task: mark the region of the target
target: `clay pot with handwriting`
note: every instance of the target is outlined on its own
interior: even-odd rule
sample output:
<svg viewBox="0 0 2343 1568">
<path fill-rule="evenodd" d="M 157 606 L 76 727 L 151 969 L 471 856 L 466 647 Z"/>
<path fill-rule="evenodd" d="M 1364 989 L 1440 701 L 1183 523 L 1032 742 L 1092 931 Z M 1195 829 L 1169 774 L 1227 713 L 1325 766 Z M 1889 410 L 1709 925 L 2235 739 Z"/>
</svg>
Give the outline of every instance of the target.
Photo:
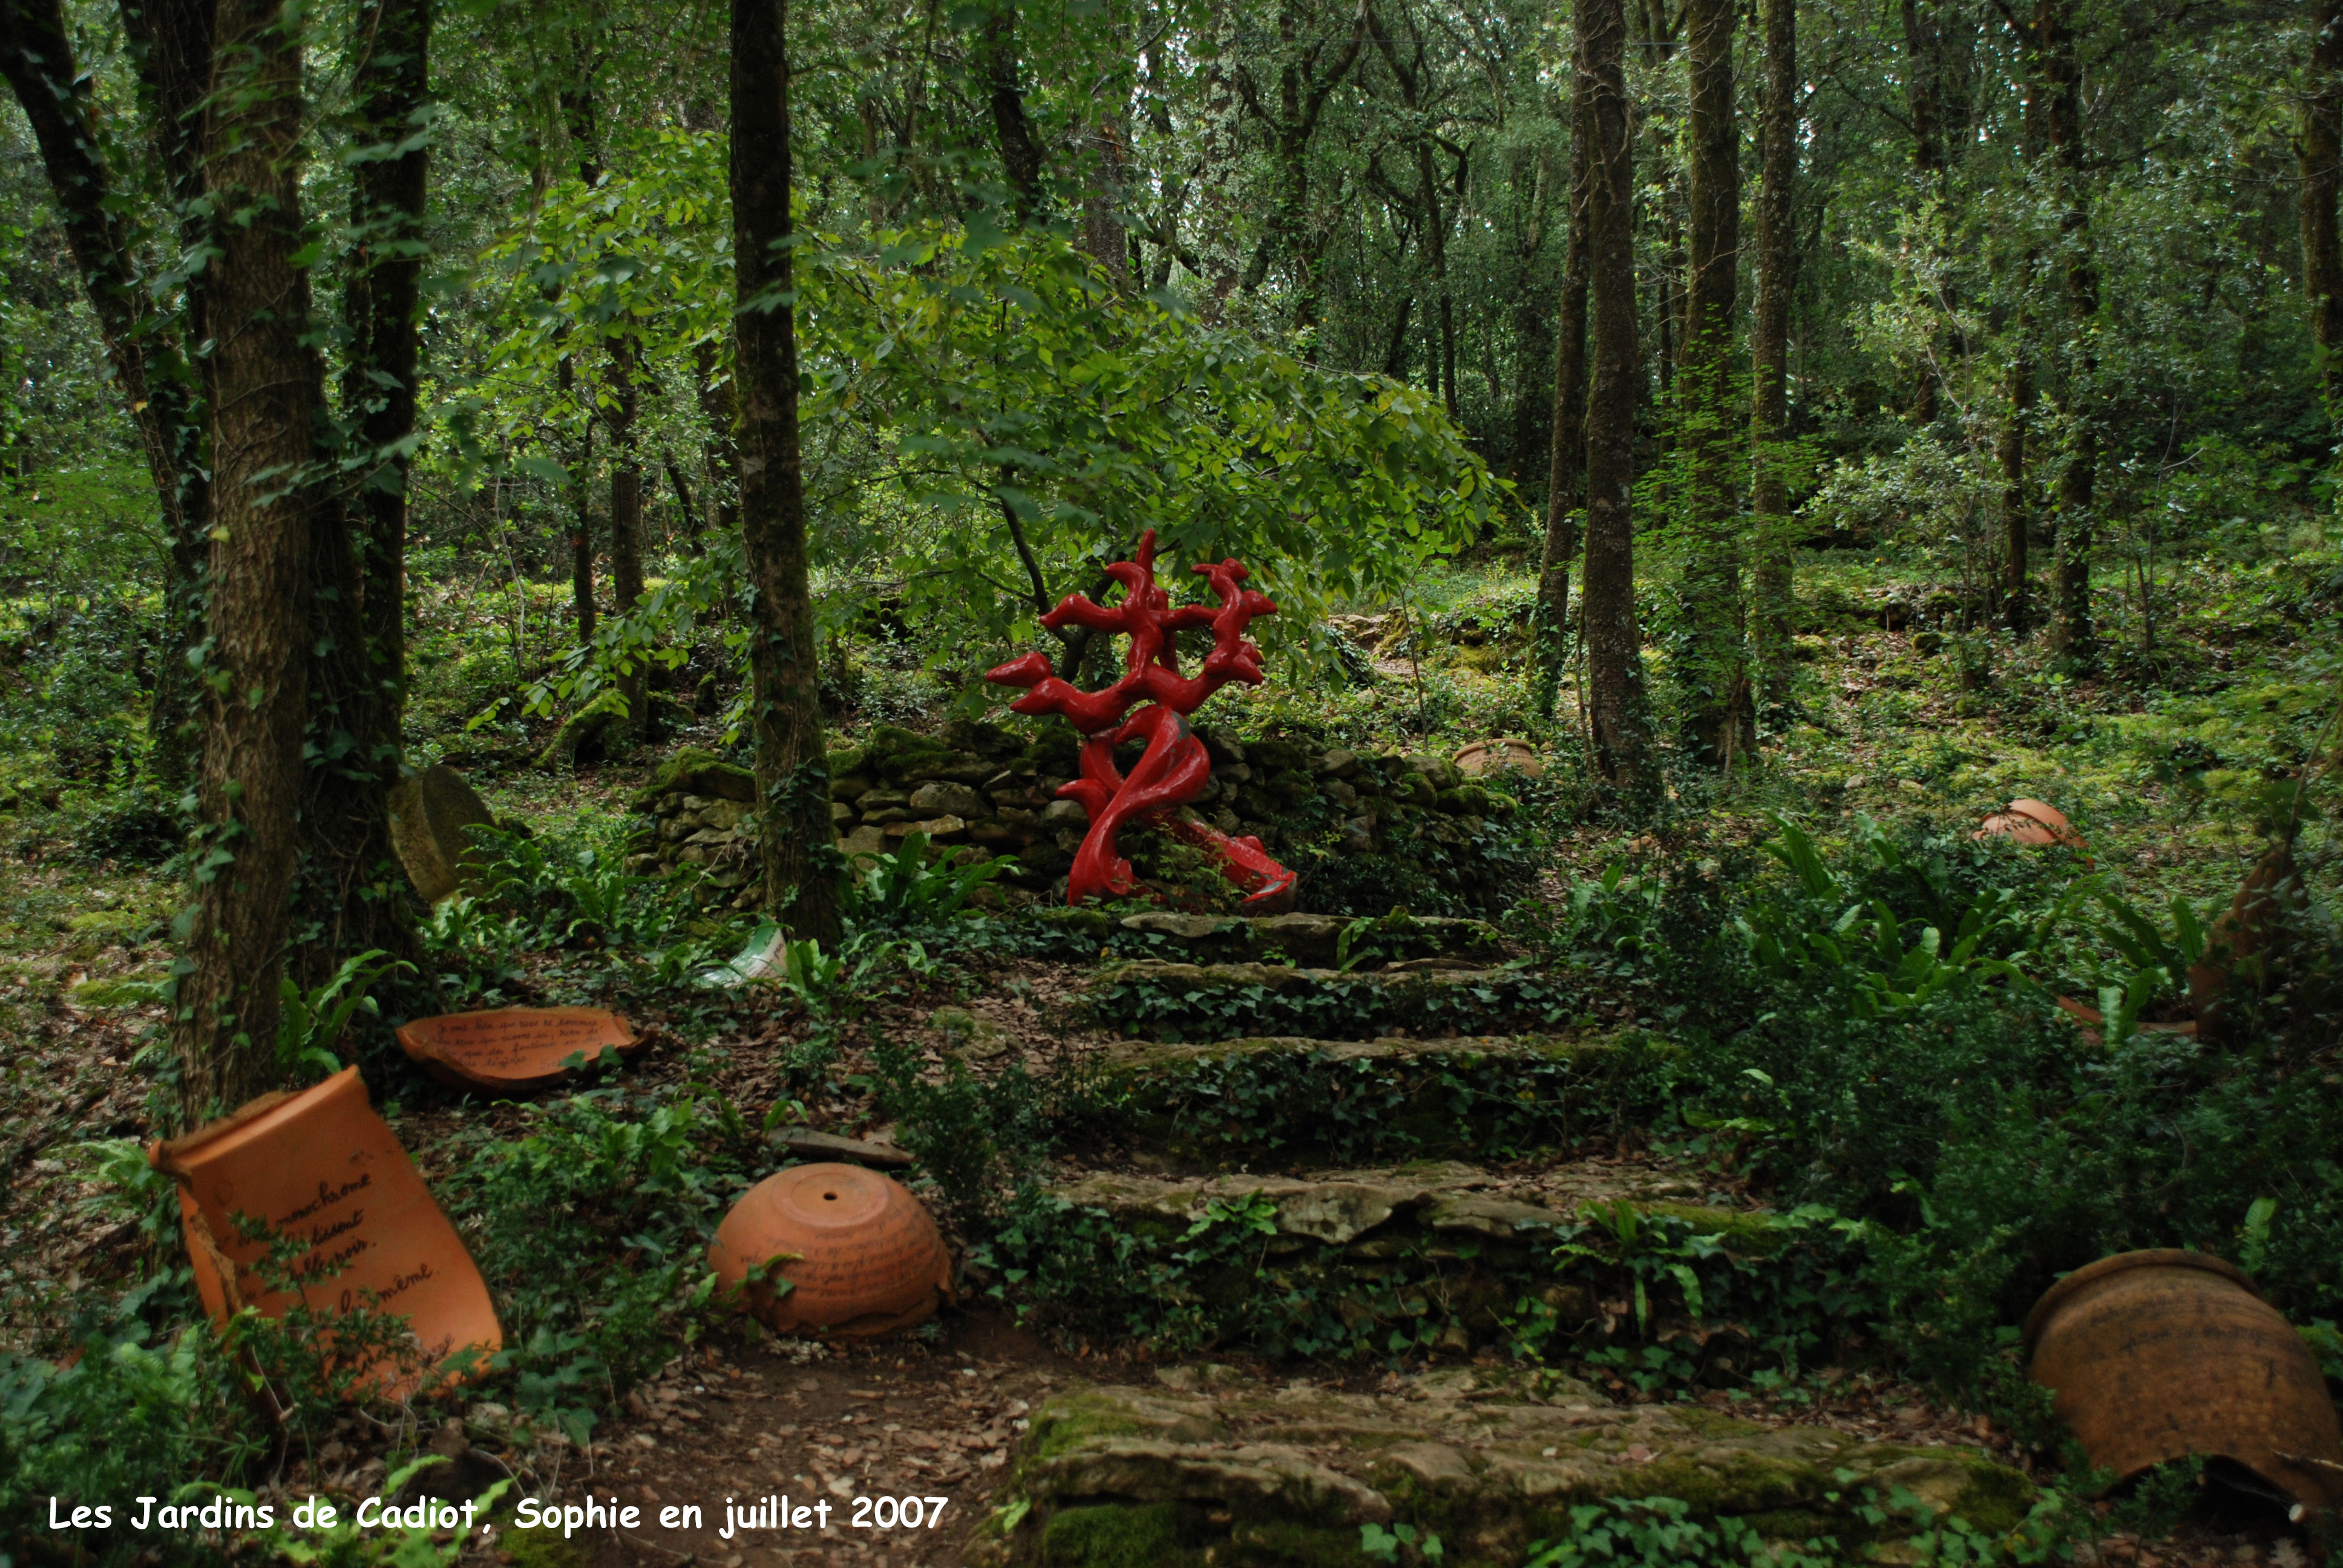
<svg viewBox="0 0 2343 1568">
<path fill-rule="evenodd" d="M 413 1354 L 371 1369 L 366 1382 L 394 1397 L 411 1392 L 447 1356 L 470 1348 L 484 1356 L 501 1348 L 501 1333 L 486 1285 L 452 1225 L 440 1211 L 395 1134 L 371 1106 L 357 1068 L 347 1068 L 307 1091 L 267 1094 L 181 1138 L 150 1147 L 149 1162 L 176 1180 L 195 1282 L 207 1312 L 218 1322 L 246 1306 L 277 1318 L 298 1305 L 324 1314 L 362 1307 L 406 1317 L 414 1338 Z M 271 1235 L 300 1243 L 304 1249 L 282 1267 L 263 1268 Z"/>
<path fill-rule="evenodd" d="M 1498 738 L 1473 742 L 1459 749 L 1452 759 L 1461 773 L 1476 779 L 1504 771 L 1515 771 L 1526 778 L 1534 779 L 1543 776 L 1544 766 L 1532 741 L 1514 738 Z"/>
<path fill-rule="evenodd" d="M 421 1019 L 401 1027 L 395 1031 L 403 1050 L 432 1076 L 453 1086 L 508 1093 L 525 1092 L 558 1084 L 574 1075 L 568 1060 L 580 1056 L 589 1063 L 607 1050 L 631 1051 L 641 1043 L 625 1017 L 603 1010 L 564 1007 L 499 1009 Z"/>
<path fill-rule="evenodd" d="M 745 1287 L 750 1312 L 777 1332 L 846 1338 L 874 1338 L 908 1330 L 925 1321 L 952 1296 L 950 1258 L 934 1221 L 910 1191 L 886 1176 L 850 1164 L 824 1163 L 795 1166 L 760 1182 L 739 1200 L 719 1226 L 708 1254 L 723 1288 Z"/>
</svg>

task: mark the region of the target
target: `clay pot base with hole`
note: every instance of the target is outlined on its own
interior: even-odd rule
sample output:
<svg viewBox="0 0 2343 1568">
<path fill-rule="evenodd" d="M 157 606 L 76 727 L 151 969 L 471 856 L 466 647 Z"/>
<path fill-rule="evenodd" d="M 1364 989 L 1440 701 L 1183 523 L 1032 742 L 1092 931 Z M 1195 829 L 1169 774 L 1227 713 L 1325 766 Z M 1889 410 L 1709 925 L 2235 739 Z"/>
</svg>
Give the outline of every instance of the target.
<svg viewBox="0 0 2343 1568">
<path fill-rule="evenodd" d="M 1483 778 L 1497 771 L 1513 770 L 1531 779 L 1542 777 L 1544 768 L 1532 741 L 1514 738 L 1498 738 L 1468 744 L 1455 753 L 1453 759 L 1459 771 L 1471 778 Z"/>
<path fill-rule="evenodd" d="M 485 1357 L 502 1347 L 501 1333 L 486 1285 L 454 1228 L 438 1208 L 396 1136 L 373 1108 L 354 1066 L 304 1091 L 268 1094 L 182 1138 L 151 1146 L 148 1161 L 177 1183 L 186 1242 L 199 1295 L 216 1323 L 246 1305 L 273 1319 L 301 1304 L 321 1313 L 339 1313 L 362 1304 L 407 1318 L 417 1345 L 411 1364 L 380 1364 L 365 1382 L 390 1398 L 411 1393 L 447 1356 L 470 1347 Z M 276 1279 L 293 1289 L 275 1289 L 255 1271 L 267 1251 L 266 1235 L 244 1239 L 236 1217 L 261 1221 L 268 1232 L 309 1244 Z"/>
<path fill-rule="evenodd" d="M 395 1031 L 403 1050 L 433 1077 L 452 1086 L 509 1093 L 524 1092 L 559 1084 L 575 1074 L 568 1060 L 580 1054 L 590 1063 L 605 1050 L 632 1051 L 641 1043 L 626 1019 L 606 1010 L 573 1008 L 506 1008 L 413 1020 Z"/>
<path fill-rule="evenodd" d="M 2247 1274 L 2221 1259 L 2167 1248 L 2113 1255 L 2080 1269 L 2051 1287 L 2030 1312 L 2024 1333 L 2031 1379 L 2053 1391 L 2055 1406 L 2095 1464 L 2127 1481 L 2157 1464 L 2197 1454 L 2231 1460 L 2314 1512 L 2343 1504 L 2343 1430 L 2317 1362 L 2287 1319 L 2261 1299 Z"/>
<path fill-rule="evenodd" d="M 708 1255 L 721 1287 L 745 1287 L 750 1311 L 774 1332 L 842 1338 L 875 1338 L 915 1327 L 952 1298 L 950 1258 L 932 1217 L 908 1190 L 888 1177 L 851 1164 L 819 1163 L 794 1167 L 765 1180 L 741 1197 L 719 1227 Z M 787 1281 L 790 1288 L 781 1292 L 749 1278 L 751 1268 L 769 1264 L 769 1276 Z"/>
</svg>

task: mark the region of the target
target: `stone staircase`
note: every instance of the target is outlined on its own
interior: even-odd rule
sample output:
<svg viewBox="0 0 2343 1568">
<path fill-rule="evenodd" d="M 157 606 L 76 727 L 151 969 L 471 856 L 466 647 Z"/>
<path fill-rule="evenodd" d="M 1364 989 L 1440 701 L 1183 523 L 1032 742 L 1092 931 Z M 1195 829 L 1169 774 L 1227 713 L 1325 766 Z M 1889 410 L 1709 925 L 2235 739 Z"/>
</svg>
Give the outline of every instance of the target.
<svg viewBox="0 0 2343 1568">
<path fill-rule="evenodd" d="M 1652 1076 L 1673 1048 L 1637 1030 L 1439 1029 L 1442 1020 L 1508 1020 L 1563 1008 L 1555 983 L 1505 962 L 1497 932 L 1476 922 L 1413 922 L 1368 964 L 1338 969 L 1373 932 L 1309 916 L 1242 920 L 1151 913 L 1118 921 L 1102 944 L 1117 954 L 1148 942 L 1164 956 L 1110 958 L 1091 975 L 1090 1006 L 1127 1034 L 1087 1066 L 1088 1121 L 1067 1141 L 1088 1151 L 994 1247 L 992 1264 L 1017 1281 L 1066 1280 L 1101 1330 L 1363 1368 L 1430 1368 L 1332 1387 L 1215 1364 L 1171 1366 L 1137 1385 L 1079 1384 L 1039 1405 L 970 1563 L 1099 1568 L 1143 1563 L 1227 1568 L 1426 1562 L 1505 1568 L 1572 1531 L 1571 1508 L 1662 1498 L 1694 1521 L 1739 1520 L 1771 1540 L 1833 1539 L 1852 1557 L 1896 1523 L 1895 1508 L 2007 1529 L 2031 1501 L 2026 1480 L 1969 1449 L 1885 1442 L 1821 1426 L 1754 1423 L 1699 1403 L 1635 1403 L 1614 1377 L 1606 1391 L 1513 1358 L 1522 1346 L 1568 1358 L 1612 1342 L 1636 1349 L 1672 1341 L 1701 1375 L 1741 1382 L 1755 1346 L 1749 1332 L 1690 1312 L 1671 1268 L 1718 1258 L 1724 1304 L 1754 1273 L 1805 1267 L 1834 1237 L 1767 1211 L 1726 1179 L 1639 1152 L 1615 1134 L 1649 1116 Z M 1265 1018 L 1305 1026 L 1275 1033 L 1244 1026 Z"/>
</svg>

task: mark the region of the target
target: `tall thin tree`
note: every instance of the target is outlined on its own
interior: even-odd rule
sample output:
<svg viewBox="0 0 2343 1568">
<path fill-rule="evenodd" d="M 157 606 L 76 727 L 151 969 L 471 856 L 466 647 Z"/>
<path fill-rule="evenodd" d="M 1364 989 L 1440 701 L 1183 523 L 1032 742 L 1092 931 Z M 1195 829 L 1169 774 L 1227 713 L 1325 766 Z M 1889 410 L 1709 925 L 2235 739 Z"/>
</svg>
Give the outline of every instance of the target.
<svg viewBox="0 0 2343 1568">
<path fill-rule="evenodd" d="M 2058 408 L 2066 431 L 2066 449 L 2057 484 L 2052 645 L 2073 665 L 2087 668 L 2096 660 L 2090 573 L 2095 546 L 2096 481 L 2098 447 L 2096 350 L 2093 340 L 2099 307 L 2099 282 L 2089 216 L 2089 188 L 2081 107 L 2082 70 L 2072 12 L 2073 0 L 2037 0 L 2034 36 L 2044 92 L 2044 123 L 2051 154 L 2060 226 L 2068 344 L 2057 385 Z"/>
<path fill-rule="evenodd" d="M 1742 583 L 1738 484 L 1745 471 L 1745 422 L 1735 413 L 1735 331 L 1740 242 L 1739 147 L 1732 55 L 1738 0 L 1689 0 L 1684 16 L 1691 88 L 1688 126 L 1689 274 L 1676 397 L 1685 475 L 1684 511 L 1690 539 L 1684 568 L 1683 601 L 1691 638 L 1675 668 L 1684 691 L 1688 736 L 1704 764 L 1722 769 L 1755 748 L 1754 704 L 1749 679 Z"/>
<path fill-rule="evenodd" d="M 1756 209 L 1758 279 L 1752 334 L 1753 553 L 1755 650 L 1767 700 L 1778 703 L 1787 696 L 1794 611 L 1794 560 L 1789 535 L 1787 374 L 1789 331 L 1799 266 L 1795 218 L 1800 86 L 1796 60 L 1796 0 L 1760 0 L 1764 75 L 1760 133 L 1761 186 Z"/>
<path fill-rule="evenodd" d="M 799 367 L 794 327 L 792 182 L 786 0 L 730 0 L 731 106 L 730 186 L 737 292 L 735 377 L 739 398 L 739 503 L 745 554 L 755 598 L 750 646 L 751 695 L 765 900 L 798 935 L 834 944 L 840 930 L 840 887 L 833 841 L 807 557 L 807 529 L 798 418 Z"/>
<path fill-rule="evenodd" d="M 2299 176 L 2299 213 L 2304 284 L 2330 420 L 2343 416 L 2343 247 L 2338 235 L 2338 189 L 2343 179 L 2343 0 L 2318 0 L 2312 10 L 2311 45 L 2300 96 L 2295 145 Z"/>
<path fill-rule="evenodd" d="M 1586 426 L 1586 537 L 1583 609 L 1595 769 L 1606 781 L 1624 790 L 1640 789 L 1646 782 L 1646 708 L 1634 579 L 1633 518 L 1634 414 L 1642 375 L 1635 318 L 1632 131 L 1624 66 L 1625 24 L 1621 0 L 1576 0 L 1577 51 L 1589 100 L 1588 258 L 1592 376 Z"/>
<path fill-rule="evenodd" d="M 1587 340 L 1589 277 L 1587 223 L 1590 168 L 1591 113 L 1588 75 L 1577 57 L 1574 40 L 1571 105 L 1572 133 L 1568 192 L 1568 228 L 1555 332 L 1554 382 L 1545 530 L 1539 586 L 1539 612 L 1544 636 L 1541 696 L 1549 714 L 1558 689 L 1569 608 L 1570 572 L 1580 546 L 1580 524 L 1584 512 L 1587 404 Z"/>
</svg>

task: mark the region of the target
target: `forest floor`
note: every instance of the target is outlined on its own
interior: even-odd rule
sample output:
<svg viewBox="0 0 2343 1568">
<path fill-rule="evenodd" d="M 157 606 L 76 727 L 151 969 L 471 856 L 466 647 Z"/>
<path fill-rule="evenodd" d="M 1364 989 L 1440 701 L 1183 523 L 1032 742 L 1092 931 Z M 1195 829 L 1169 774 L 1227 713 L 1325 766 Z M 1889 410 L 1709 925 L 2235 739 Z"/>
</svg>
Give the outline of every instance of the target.
<svg viewBox="0 0 2343 1568">
<path fill-rule="evenodd" d="M 956 1564 L 1008 1472 L 1029 1414 L 1049 1396 L 1083 1382 L 1161 1388 L 1170 1366 L 1235 1363 L 1251 1382 L 1372 1392 L 1395 1372 L 1252 1361 L 1234 1352 L 1165 1363 L 1118 1344 L 1068 1343 L 1018 1323 L 1009 1307 L 978 1300 L 946 1310 L 934 1334 L 870 1345 L 824 1347 L 731 1334 L 686 1349 L 604 1416 L 587 1449 L 558 1442 L 503 1452 L 478 1430 L 443 1432 L 437 1452 L 515 1475 L 527 1496 L 639 1504 L 651 1523 L 598 1535 L 590 1559 L 537 1533 L 478 1545 L 478 1559 L 508 1563 Z M 1852 621 L 1805 638 L 1800 720 L 1776 738 L 1749 783 L 1709 803 L 1697 829 L 1665 837 L 1589 822 L 1565 831 L 1538 887 L 1557 912 L 1572 884 L 1604 869 L 1755 842 L 1779 808 L 1826 819 L 1918 813 L 1973 819 L 2018 795 L 2053 799 L 2085 830 L 2100 862 L 2137 879 L 2140 903 L 2180 894 L 2226 901 L 2256 841 L 2219 800 L 2249 786 L 2240 759 L 2318 697 L 2268 661 L 2294 635 L 2208 588 L 2171 629 L 2167 664 L 2230 679 L 2077 686 L 2021 654 L 1984 684 L 1912 636 Z M 0 1221 L 0 1345 L 55 1356 L 66 1348 L 76 1307 L 135 1283 L 154 1259 L 154 1240 L 93 1148 L 146 1137 L 151 1081 L 132 1064 L 153 1042 L 157 1009 L 121 1003 L 120 983 L 161 975 L 180 886 L 150 869 L 75 854 L 64 824 L 20 821 L 15 851 L 0 859 L 0 1027 L 15 1042 L 0 1106 L 8 1200 Z M 833 1086 L 871 1070 L 866 1048 L 880 1039 L 912 1044 L 938 1069 L 952 1047 L 931 1016 L 943 1004 L 969 1009 L 997 1028 L 1010 1060 L 1047 1077 L 1111 1050 L 1115 1036 L 1081 1021 L 1078 966 L 1021 959 L 887 990 L 849 1030 Z M 633 1015 L 652 1046 L 628 1069 L 632 1088 L 716 1093 L 754 1121 L 788 1092 L 774 1062 L 806 1024 L 778 1006 L 669 995 L 597 997 Z M 1826 1370 L 1795 1399 L 1698 1397 L 1759 1424 L 1822 1424 L 1868 1441 L 1970 1445 L 2029 1473 L 2038 1462 L 2006 1433 L 1883 1372 Z M 2270 1520 L 2205 1516 L 2153 1543 L 2118 1535 L 2084 1548 L 2080 1561 L 2151 1564 L 2304 1563 L 2301 1544 Z M 779 1494 L 848 1514 L 855 1497 L 949 1497 L 941 1522 L 912 1531 L 837 1528 L 780 1544 L 763 1535 L 720 1536 L 723 1506 Z M 560 777 L 518 773 L 483 782 L 495 807 L 538 820 L 616 818 L 647 770 L 640 761 Z M 439 1173 L 458 1132 L 517 1129 L 515 1108 L 461 1105 L 414 1081 L 385 1111 L 428 1177 Z M 280 1467 L 273 1487 L 287 1497 L 317 1485 L 359 1493 L 381 1479 L 399 1432 L 352 1430 L 332 1451 Z M 1440 671 L 1447 739 L 1504 730 L 1519 678 L 1450 667 Z M 863 1096 L 841 1089 L 802 1108 L 812 1127 L 885 1141 Z M 503 990 L 513 1001 L 572 1000 L 575 955 L 536 958 Z M 2164 762 L 2190 745 L 2228 757 L 2185 788 Z M 1387 669 L 1393 724 L 1425 699 L 1413 665 L 1402 681 Z M 1066 1177 L 1131 1165 L 1110 1149 L 1061 1156 Z M 658 1509 L 689 1503 L 710 1513 L 700 1530 L 659 1528 Z M 1634 1162 L 1657 1158 L 1630 1139 L 1612 1157 Z"/>
</svg>

